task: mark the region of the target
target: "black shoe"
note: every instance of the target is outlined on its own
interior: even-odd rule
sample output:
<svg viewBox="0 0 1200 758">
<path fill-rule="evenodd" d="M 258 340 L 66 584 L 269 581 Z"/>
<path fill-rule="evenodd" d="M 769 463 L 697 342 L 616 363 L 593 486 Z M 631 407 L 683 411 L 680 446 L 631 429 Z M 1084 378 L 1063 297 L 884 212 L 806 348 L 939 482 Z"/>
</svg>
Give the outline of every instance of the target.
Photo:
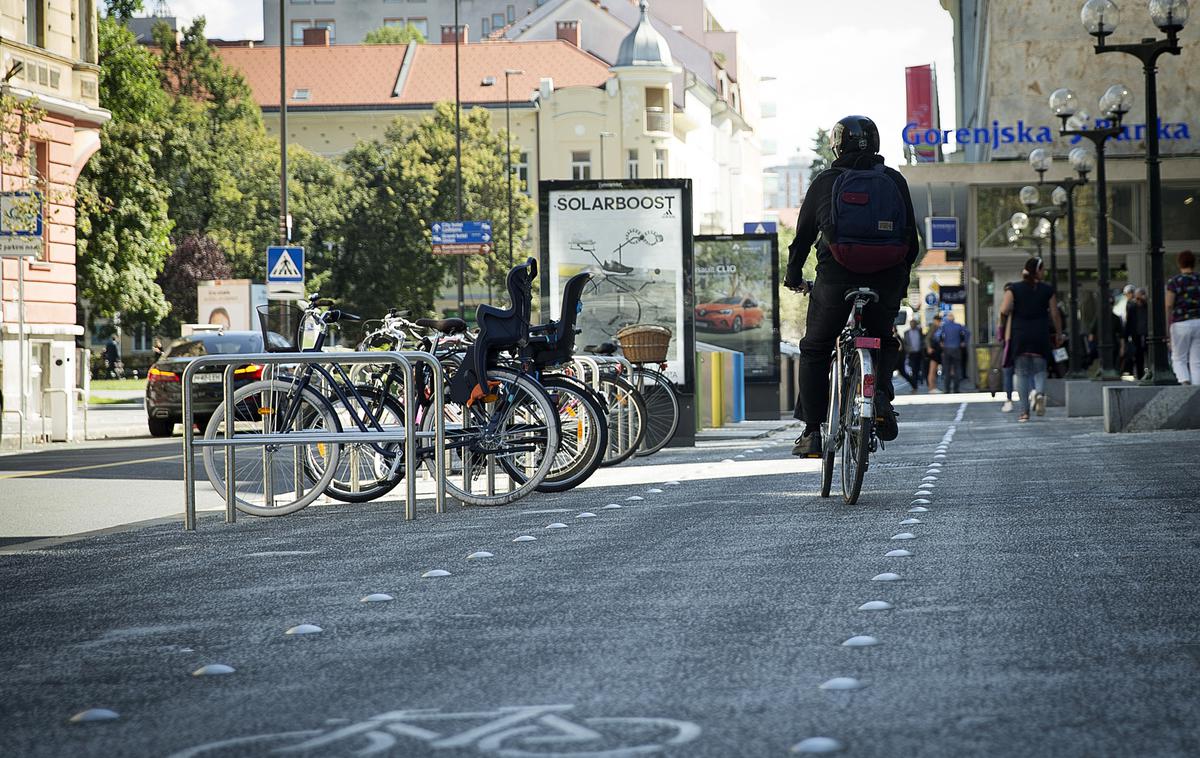
<svg viewBox="0 0 1200 758">
<path fill-rule="evenodd" d="M 882 398 L 875 398 L 875 426 L 876 436 L 883 441 L 892 441 L 898 437 L 898 430 L 897 415 L 890 402 Z"/>
<path fill-rule="evenodd" d="M 812 431 L 797 438 L 792 450 L 792 455 L 804 458 L 821 458 L 823 455 L 823 450 L 821 434 L 819 430 Z"/>
</svg>

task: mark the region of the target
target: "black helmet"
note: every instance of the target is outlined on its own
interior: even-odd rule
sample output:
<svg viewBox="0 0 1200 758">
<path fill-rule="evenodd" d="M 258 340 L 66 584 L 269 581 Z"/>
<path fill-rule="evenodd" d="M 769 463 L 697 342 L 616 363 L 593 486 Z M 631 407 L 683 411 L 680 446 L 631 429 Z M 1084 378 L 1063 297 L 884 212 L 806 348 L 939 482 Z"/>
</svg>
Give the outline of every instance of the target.
<svg viewBox="0 0 1200 758">
<path fill-rule="evenodd" d="M 879 131 L 875 123 L 869 118 L 859 115 L 852 115 L 840 119 L 833 127 L 829 136 L 830 145 L 836 158 L 848 153 L 878 153 L 880 145 Z"/>
</svg>

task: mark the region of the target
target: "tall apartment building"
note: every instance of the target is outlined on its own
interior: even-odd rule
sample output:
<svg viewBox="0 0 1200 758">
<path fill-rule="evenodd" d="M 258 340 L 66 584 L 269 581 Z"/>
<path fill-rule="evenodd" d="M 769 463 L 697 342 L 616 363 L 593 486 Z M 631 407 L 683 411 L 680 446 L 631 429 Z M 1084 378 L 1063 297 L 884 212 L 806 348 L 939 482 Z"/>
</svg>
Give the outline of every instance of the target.
<svg viewBox="0 0 1200 758">
<path fill-rule="evenodd" d="M 53 439 L 66 439 L 73 433 L 69 399 L 60 390 L 73 390 L 76 384 L 75 339 L 83 330 L 76 323 L 75 220 L 74 183 L 87 161 L 100 148 L 100 128 L 111 116 L 98 102 L 97 27 L 96 0 L 0 0 L 0 94 L 17 102 L 33 101 L 45 115 L 23 132 L 10 123 L 4 137 L 4 160 L 0 168 L 0 190 L 9 204 L 20 193 L 37 192 L 42 196 L 43 236 L 34 258 L 3 258 L 0 282 L 0 388 L 3 401 L 5 438 L 16 429 L 16 411 L 26 408 L 25 430 L 40 429 L 42 413 L 51 416 Z M 18 350 L 18 327 L 21 317 L 18 301 L 18 278 L 24 278 L 25 361 Z"/>
<path fill-rule="evenodd" d="M 454 0 L 263 0 L 264 36 L 263 45 L 278 45 L 280 40 L 280 7 L 282 2 L 287 29 L 286 36 L 290 44 L 298 45 L 303 43 L 303 30 L 307 28 L 327 28 L 333 44 L 354 44 L 362 42 L 367 33 L 382 26 L 412 24 L 429 39 L 437 40 L 442 26 L 454 26 Z M 481 39 L 501 30 L 547 2 L 547 0 L 459 0 L 459 25 L 469 26 L 472 36 Z"/>
</svg>

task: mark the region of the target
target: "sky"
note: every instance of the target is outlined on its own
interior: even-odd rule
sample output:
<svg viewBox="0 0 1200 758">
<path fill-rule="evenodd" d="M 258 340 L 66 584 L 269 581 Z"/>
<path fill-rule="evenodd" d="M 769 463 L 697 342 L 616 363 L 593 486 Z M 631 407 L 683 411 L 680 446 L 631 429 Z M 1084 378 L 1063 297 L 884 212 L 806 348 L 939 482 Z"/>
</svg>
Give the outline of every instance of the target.
<svg viewBox="0 0 1200 758">
<path fill-rule="evenodd" d="M 707 0 L 710 10 L 724 28 L 744 34 L 742 48 L 759 77 L 772 76 L 778 117 L 763 127 L 777 142 L 779 163 L 797 151 L 807 154 L 817 128 L 828 128 L 844 115 L 861 114 L 873 118 L 881 129 L 881 151 L 891 165 L 902 162 L 902 131 L 905 124 L 905 67 L 933 63 L 937 69 L 942 128 L 955 127 L 952 20 L 938 0 Z M 262 4 L 253 0 L 167 0 L 171 11 L 185 23 L 197 15 L 206 15 L 210 36 L 229 39 L 262 39 Z M 154 7 L 154 0 L 146 0 L 147 9 Z"/>
</svg>

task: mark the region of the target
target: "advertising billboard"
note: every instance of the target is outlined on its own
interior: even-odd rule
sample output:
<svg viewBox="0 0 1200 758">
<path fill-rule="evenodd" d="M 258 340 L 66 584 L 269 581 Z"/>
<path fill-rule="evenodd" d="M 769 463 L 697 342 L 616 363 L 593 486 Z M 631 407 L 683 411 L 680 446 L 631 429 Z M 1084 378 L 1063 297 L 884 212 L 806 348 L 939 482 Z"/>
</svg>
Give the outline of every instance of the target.
<svg viewBox="0 0 1200 758">
<path fill-rule="evenodd" d="M 579 347 L 613 340 L 620 328 L 633 324 L 658 324 L 673 331 L 665 373 L 686 392 L 691 393 L 694 373 L 694 335 L 692 321 L 692 285 L 691 180 L 633 180 L 625 181 L 546 181 L 540 182 L 542 266 L 542 290 L 552 318 L 556 318 L 565 281 L 583 270 L 593 277 L 583 296 L 583 306 L 576 325 L 581 331 L 576 340 Z"/>
<path fill-rule="evenodd" d="M 238 331 L 258 330 L 259 326 L 256 319 L 251 318 L 252 302 L 251 281 L 246 279 L 201 281 L 197 283 L 197 323 L 217 325 L 226 329 Z"/>
<path fill-rule="evenodd" d="M 778 284 L 779 270 L 777 237 L 772 234 L 699 236 L 695 237 L 695 295 L 694 316 L 698 341 L 744 353 L 744 375 L 747 382 L 777 383 L 779 379 L 779 337 Z"/>
<path fill-rule="evenodd" d="M 936 75 L 932 64 L 918 66 L 906 67 L 906 111 L 908 124 L 918 131 L 922 131 L 940 128 L 940 115 L 938 111 Z M 941 143 L 933 145 L 909 145 L 918 162 L 932 162 L 940 160 Z"/>
</svg>

